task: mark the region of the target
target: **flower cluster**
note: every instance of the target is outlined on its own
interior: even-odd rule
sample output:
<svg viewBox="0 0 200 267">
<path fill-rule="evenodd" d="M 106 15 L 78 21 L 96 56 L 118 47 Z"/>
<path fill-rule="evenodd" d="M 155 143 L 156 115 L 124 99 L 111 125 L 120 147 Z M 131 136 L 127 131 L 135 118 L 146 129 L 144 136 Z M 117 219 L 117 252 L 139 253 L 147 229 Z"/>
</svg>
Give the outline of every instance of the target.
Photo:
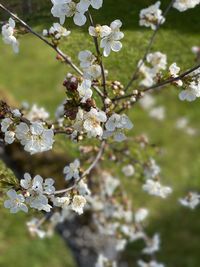
<svg viewBox="0 0 200 267">
<path fill-rule="evenodd" d="M 122 47 L 122 43 L 120 41 L 124 36 L 124 35 L 120 30 L 122 23 L 120 20 L 114 20 L 110 25 L 110 27 L 109 27 L 105 25 L 104 26 L 98 25 L 96 27 L 90 26 L 89 29 L 89 34 L 94 37 L 99 37 L 101 38 L 100 47 L 103 48 L 103 55 L 106 57 L 108 57 L 111 52 L 111 50 L 115 52 L 119 52 L 120 51 Z"/>
<path fill-rule="evenodd" d="M 97 79 L 101 76 L 101 69 L 99 65 L 98 63 L 97 65 L 97 59 L 90 51 L 86 50 L 85 51 L 81 51 L 78 56 L 78 57 L 80 61 L 80 66 L 83 70 L 84 72 L 83 77 L 90 80 Z"/>
<path fill-rule="evenodd" d="M 53 23 L 53 27 L 52 25 L 49 30 L 45 29 L 43 31 L 43 36 L 48 37 L 53 37 L 57 40 L 58 40 L 62 37 L 68 37 L 71 32 L 69 31 L 58 23 Z"/>
<path fill-rule="evenodd" d="M 19 51 L 19 43 L 15 36 L 14 37 L 15 29 L 15 21 L 11 18 L 10 18 L 7 24 L 3 25 L 2 30 L 3 41 L 7 44 L 12 45 L 12 47 L 15 53 L 18 53 Z"/>
<path fill-rule="evenodd" d="M 150 53 L 147 55 L 146 60 L 148 65 L 145 64 L 141 61 L 139 61 L 138 65 L 140 73 L 144 76 L 144 79 L 139 83 L 143 86 L 147 87 L 151 86 L 155 83 L 157 78 L 161 75 L 160 72 L 161 70 L 165 70 L 167 65 L 167 59 L 166 55 L 158 51 L 159 52 Z"/>
<path fill-rule="evenodd" d="M 74 1 L 70 0 L 51 0 L 53 4 L 53 6 L 51 10 L 52 15 L 60 19 L 60 24 L 64 24 L 65 20 L 65 17 L 73 17 L 73 20 L 75 24 L 79 26 L 83 26 L 86 22 L 86 18 L 85 13 L 89 10 L 87 9 L 91 6 L 96 9 L 102 8 L 103 0 L 80 0 L 78 3 Z"/>
<path fill-rule="evenodd" d="M 145 168 L 144 174 L 146 178 L 145 184 L 143 186 L 143 190 L 147 192 L 151 195 L 154 195 L 162 198 L 166 198 L 168 195 L 172 193 L 172 189 L 170 187 L 166 186 L 162 186 L 160 182 L 159 181 L 160 168 L 155 162 L 155 160 L 151 159 L 150 160 L 148 164 Z"/>
<path fill-rule="evenodd" d="M 129 130 L 133 128 L 133 124 L 132 123 L 129 119 L 127 115 L 123 114 L 124 115 L 120 115 L 115 113 L 110 116 L 105 125 L 106 130 L 104 133 L 104 137 L 106 138 L 111 136 L 114 135 L 114 140 L 120 142 L 126 139 L 126 137 L 122 131 L 125 129 L 127 129 Z"/>
<path fill-rule="evenodd" d="M 160 4 L 160 0 L 153 5 L 152 5 L 147 8 L 141 10 L 140 13 L 140 20 L 139 22 L 140 26 L 151 27 L 152 30 L 156 30 L 158 26 L 159 25 L 164 23 L 165 21 L 165 19 L 162 14 L 162 10 L 159 8 L 161 3 Z"/>
</svg>

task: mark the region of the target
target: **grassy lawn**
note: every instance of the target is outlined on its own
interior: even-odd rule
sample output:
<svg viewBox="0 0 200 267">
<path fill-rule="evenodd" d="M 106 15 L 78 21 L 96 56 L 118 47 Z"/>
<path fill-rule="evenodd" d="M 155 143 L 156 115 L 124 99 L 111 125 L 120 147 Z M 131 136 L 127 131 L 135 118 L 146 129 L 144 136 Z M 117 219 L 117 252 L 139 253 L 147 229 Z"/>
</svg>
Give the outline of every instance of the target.
<svg viewBox="0 0 200 267">
<path fill-rule="evenodd" d="M 159 145 L 163 149 L 162 154 L 158 161 L 163 169 L 163 183 L 170 184 L 174 189 L 173 195 L 167 200 L 162 201 L 148 196 L 140 190 L 140 186 L 135 179 L 122 179 L 136 206 L 146 206 L 152 210 L 149 222 L 149 232 L 157 231 L 161 233 L 162 243 L 162 249 L 158 259 L 165 262 L 167 267 L 199 267 L 200 257 L 199 251 L 200 247 L 199 237 L 200 231 L 199 222 L 200 218 L 199 209 L 193 212 L 185 209 L 178 204 L 177 199 L 185 194 L 189 190 L 200 191 L 199 175 L 200 161 L 200 147 L 199 136 L 190 136 L 175 128 L 175 121 L 181 117 L 187 117 L 192 127 L 199 129 L 200 105 L 198 99 L 193 104 L 178 101 L 178 92 L 173 88 L 166 88 L 163 93 L 155 96 L 157 104 L 165 106 L 166 110 L 166 119 L 162 122 L 150 119 L 148 115 L 139 105 L 129 112 L 135 125 L 132 135 L 140 133 L 147 133 L 152 143 Z M 14 55 L 9 47 L 0 42 L 0 92 L 9 92 L 18 102 L 26 100 L 32 103 L 36 102 L 44 106 L 52 113 L 65 96 L 62 84 L 64 76 L 70 70 L 67 66 L 56 61 L 54 52 L 32 36 L 28 35 L 20 40 L 20 55 Z M 26 219 L 23 215 L 12 216 L 5 211 L 1 211 L 0 250 L 0 266 L 5 267 L 24 267 L 28 265 L 32 267 L 69 267 L 73 266 L 72 261 L 64 246 L 63 242 L 57 236 L 49 240 L 31 240 L 24 226 Z M 151 31 L 138 27 L 138 10 L 155 1 L 143 0 L 132 1 L 106 0 L 104 8 L 97 13 L 96 22 L 109 23 L 114 19 L 119 18 L 123 21 L 125 37 L 123 41 L 123 48 L 121 52 L 116 54 L 112 53 L 110 57 L 104 61 L 109 72 L 109 77 L 126 83 L 132 72 L 138 60 L 143 54 L 148 42 Z M 200 22 L 199 17 L 200 7 L 183 13 L 173 10 L 169 15 L 169 19 L 160 31 L 153 47 L 153 51 L 160 51 L 168 55 L 168 63 L 172 64 L 175 60 L 184 70 L 195 64 L 191 49 L 192 45 L 200 45 Z M 86 29 L 76 29 L 68 20 L 66 25 L 72 28 L 72 34 L 63 45 L 63 49 L 77 62 L 76 56 L 78 51 L 88 49 L 88 45 L 94 49 L 91 39 L 86 34 Z M 38 31 L 45 27 L 50 26 L 50 15 L 47 8 L 41 12 L 44 19 L 44 26 L 41 24 L 42 18 L 37 14 L 29 21 Z M 127 250 L 126 256 L 134 267 L 134 260 L 138 254 L 138 247 L 134 244 Z M 170 1 L 162 1 L 164 7 Z"/>
</svg>

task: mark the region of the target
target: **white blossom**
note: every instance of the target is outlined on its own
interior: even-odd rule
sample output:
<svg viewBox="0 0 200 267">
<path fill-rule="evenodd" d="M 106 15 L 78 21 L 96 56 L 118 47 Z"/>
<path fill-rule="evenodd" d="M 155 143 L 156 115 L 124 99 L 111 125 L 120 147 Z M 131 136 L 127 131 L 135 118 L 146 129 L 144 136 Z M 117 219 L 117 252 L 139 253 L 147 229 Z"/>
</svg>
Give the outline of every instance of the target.
<svg viewBox="0 0 200 267">
<path fill-rule="evenodd" d="M 159 250 L 160 248 L 160 238 L 158 234 L 155 234 L 153 237 L 153 238 L 148 239 L 146 243 L 146 247 L 141 251 L 145 254 L 152 254 Z"/>
<path fill-rule="evenodd" d="M 196 101 L 196 98 L 200 97 L 200 79 L 198 79 L 198 82 L 194 81 L 190 82 L 188 86 L 185 90 L 182 90 L 179 94 L 179 99 L 182 101 L 186 100 L 190 102 L 194 101 L 195 99 Z"/>
<path fill-rule="evenodd" d="M 86 19 L 87 21 L 85 14 L 84 16 L 84 12 L 87 10 L 83 10 L 79 2 L 77 5 L 75 2 L 71 1 L 68 5 L 67 3 L 66 12 L 66 16 L 69 17 L 73 17 L 73 20 L 75 24 L 79 26 L 83 26 L 86 22 Z"/>
<path fill-rule="evenodd" d="M 25 115 L 26 118 L 32 122 L 35 121 L 39 120 L 44 121 L 48 119 L 50 115 L 49 114 L 45 109 L 46 108 L 40 107 L 38 107 L 35 103 L 31 108 L 29 112 L 26 114 Z"/>
<path fill-rule="evenodd" d="M 1 131 L 4 133 L 8 130 L 9 126 L 13 123 L 11 119 L 9 118 L 4 118 L 1 122 Z"/>
<path fill-rule="evenodd" d="M 73 178 L 75 179 L 79 179 L 80 178 L 79 171 L 80 165 L 80 161 L 77 159 L 75 159 L 74 162 L 70 163 L 69 166 L 66 166 L 63 171 L 65 175 L 65 180 L 67 180 L 67 181 Z"/>
<path fill-rule="evenodd" d="M 32 219 L 26 223 L 27 226 L 29 231 L 32 236 L 37 236 L 42 239 L 46 237 L 47 233 L 44 231 L 40 229 L 39 228 L 40 223 L 39 219 L 35 218 Z"/>
<path fill-rule="evenodd" d="M 135 172 L 135 170 L 133 166 L 134 165 L 129 164 L 127 165 L 122 168 L 122 172 L 123 172 L 125 176 L 133 176 Z"/>
<path fill-rule="evenodd" d="M 73 210 L 80 215 L 83 214 L 83 210 L 86 204 L 86 200 L 83 196 L 79 195 L 75 195 L 73 198 L 71 206 L 72 210 Z"/>
<path fill-rule="evenodd" d="M 24 124 L 23 122 L 16 126 L 16 137 L 21 143 L 24 147 L 24 150 L 30 153 L 31 154 L 47 151 L 51 149 L 54 141 L 53 136 L 54 138 L 54 133 L 52 129 L 45 129 L 42 123 L 38 122 L 33 122 L 29 127 L 25 122 Z"/>
<path fill-rule="evenodd" d="M 14 37 L 15 27 L 15 21 L 11 18 L 10 18 L 7 24 L 3 25 L 2 30 L 2 34 L 4 43 L 11 45 L 12 45 L 13 51 L 16 53 L 20 52 L 19 51 L 19 43 L 15 36 Z"/>
<path fill-rule="evenodd" d="M 158 120 L 164 120 L 165 118 L 165 108 L 162 106 L 157 106 L 159 107 L 155 107 L 150 110 L 149 115 L 151 117 Z"/>
<path fill-rule="evenodd" d="M 80 0 L 79 7 L 80 5 L 81 10 L 86 11 L 87 11 L 90 6 L 90 5 L 95 9 L 100 9 L 102 7 L 103 1 L 104 0 Z"/>
<path fill-rule="evenodd" d="M 25 200 L 24 196 L 21 194 L 17 194 L 17 192 L 15 190 L 11 189 L 7 192 L 7 196 L 9 197 L 9 200 L 6 200 L 4 203 L 4 207 L 11 210 L 9 211 L 12 213 L 16 213 L 21 210 L 25 212 L 28 212 L 28 209 L 26 205 L 24 204 Z"/>
<path fill-rule="evenodd" d="M 190 208 L 191 209 L 195 209 L 196 207 L 200 202 L 200 195 L 194 192 L 190 192 L 185 198 L 179 200 L 179 201 L 181 204 L 182 205 Z"/>
<path fill-rule="evenodd" d="M 171 77 L 175 78 L 179 76 L 178 75 L 180 71 L 180 67 L 178 67 L 176 63 L 174 63 L 170 65 L 169 70 Z M 173 82 L 175 83 L 179 86 L 182 86 L 183 84 L 182 80 L 178 80 Z"/>
<path fill-rule="evenodd" d="M 55 39 L 60 39 L 62 37 L 66 37 L 70 35 L 68 34 L 72 33 L 58 23 L 54 23 L 52 27 L 49 30 L 49 34 L 50 34 L 55 36 Z"/>
<path fill-rule="evenodd" d="M 5 135 L 4 139 L 7 144 L 12 144 L 15 140 L 15 132 L 13 131 L 7 131 L 5 134 Z"/>
<path fill-rule="evenodd" d="M 135 221 L 138 223 L 143 222 L 141 221 L 145 221 L 143 220 L 148 216 L 149 212 L 148 210 L 144 208 L 140 208 L 135 214 Z"/>
<path fill-rule="evenodd" d="M 100 37 L 102 38 L 107 36 L 111 34 L 112 29 L 108 26 L 106 25 L 97 25 L 96 27 L 90 26 L 89 29 L 89 34 L 94 37 Z"/>
<path fill-rule="evenodd" d="M 115 131 L 117 129 L 132 129 L 133 125 L 131 121 L 129 120 L 128 116 L 124 114 L 122 115 L 121 115 L 114 113 L 108 120 L 105 125 L 106 129 L 111 132 Z"/>
<path fill-rule="evenodd" d="M 106 194 L 110 197 L 111 197 L 120 184 L 120 180 L 119 179 L 112 176 L 108 173 L 104 173 L 103 175 L 104 181 L 104 190 Z"/>
<path fill-rule="evenodd" d="M 92 108 L 91 109 L 91 110 L 85 114 L 85 119 L 83 125 L 83 126 L 86 131 L 88 135 L 88 137 L 94 137 L 98 136 L 101 137 L 103 133 L 103 128 L 102 130 L 101 122 L 106 122 L 107 118 L 105 112 L 97 110 L 98 109 Z"/>
<path fill-rule="evenodd" d="M 91 81 L 89 80 L 82 80 L 84 81 L 80 84 L 82 85 L 79 85 L 77 90 L 78 90 L 80 98 L 81 98 L 81 102 L 84 103 L 89 99 L 92 97 L 93 91 L 91 89 Z"/>
<path fill-rule="evenodd" d="M 170 187 L 166 186 L 162 186 L 160 183 L 160 182 L 152 180 L 153 179 L 148 179 L 144 185 L 143 186 L 143 190 L 147 192 L 151 195 L 154 195 L 162 198 L 166 198 L 168 195 L 172 193 L 172 189 Z"/>
<path fill-rule="evenodd" d="M 96 58 L 92 53 L 92 52 L 88 50 L 83 50 L 85 51 L 80 51 L 78 57 L 78 58 L 80 62 L 80 67 L 83 68 L 87 68 L 89 67 L 95 62 Z"/>
<path fill-rule="evenodd" d="M 157 26 L 164 23 L 165 21 L 165 19 L 162 14 L 162 10 L 160 8 L 160 1 L 159 1 L 154 4 L 150 6 L 147 8 L 141 10 L 140 13 L 140 19 L 139 24 L 140 26 L 151 27 L 152 30 L 156 30 Z"/>
<path fill-rule="evenodd" d="M 122 47 L 122 43 L 120 41 L 124 36 L 124 34 L 120 31 L 121 25 L 122 27 L 122 22 L 119 20 L 114 20 L 110 25 L 111 30 L 110 34 L 104 37 L 103 38 L 100 43 L 100 47 L 104 49 L 103 51 L 103 55 L 106 57 L 108 57 L 111 51 L 111 50 L 115 52 L 119 52 L 120 51 Z"/>
<path fill-rule="evenodd" d="M 68 207 L 70 203 L 70 198 L 67 196 L 63 197 L 55 197 L 52 199 L 54 206 L 64 208 L 62 209 L 68 208 Z"/>
<path fill-rule="evenodd" d="M 51 0 L 53 4 L 53 6 L 51 10 L 51 12 L 54 17 L 58 17 L 60 20 L 60 24 L 64 24 L 65 20 L 65 18 L 67 10 L 67 4 L 71 2 L 71 0 Z"/>
<path fill-rule="evenodd" d="M 164 54 L 158 51 L 157 52 L 151 53 L 148 54 L 146 58 L 147 62 L 153 67 L 153 69 L 156 73 L 161 70 L 165 70 L 167 65 L 167 56 Z"/>
<path fill-rule="evenodd" d="M 147 179 L 155 178 L 159 175 L 161 170 L 159 166 L 157 165 L 155 160 L 152 158 L 150 158 L 150 159 L 147 166 L 145 166 L 144 173 L 144 174 Z"/>
<path fill-rule="evenodd" d="M 145 94 L 140 100 L 139 102 L 143 109 L 148 110 L 154 106 L 155 102 L 154 96 L 153 98 L 150 94 Z"/>
<path fill-rule="evenodd" d="M 173 7 L 177 9 L 181 12 L 186 11 L 188 9 L 193 8 L 200 3 L 200 0 L 176 0 L 173 5 Z"/>
</svg>

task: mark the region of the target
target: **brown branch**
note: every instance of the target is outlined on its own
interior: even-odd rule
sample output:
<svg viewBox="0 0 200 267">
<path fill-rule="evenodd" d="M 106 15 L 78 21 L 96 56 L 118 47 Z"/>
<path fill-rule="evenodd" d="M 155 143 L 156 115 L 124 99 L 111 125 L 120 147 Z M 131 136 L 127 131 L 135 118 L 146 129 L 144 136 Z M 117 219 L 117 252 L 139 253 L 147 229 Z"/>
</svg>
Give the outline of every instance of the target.
<svg viewBox="0 0 200 267">
<path fill-rule="evenodd" d="M 178 76 L 174 78 L 173 77 L 165 80 L 150 87 L 148 87 L 144 89 L 139 91 L 140 92 L 146 92 L 151 90 L 154 89 L 163 87 L 169 84 L 182 79 L 193 72 L 199 68 L 200 68 L 200 64 L 197 65 L 181 74 Z M 116 101 L 128 98 L 134 96 L 134 94 L 130 94 L 126 95 L 112 99 L 112 101 Z"/>
<path fill-rule="evenodd" d="M 12 17 L 22 25 L 31 33 L 37 37 L 45 43 L 56 51 L 68 65 L 70 65 L 78 74 L 82 75 L 82 73 L 80 69 L 72 62 L 70 58 L 66 55 L 56 46 L 51 43 L 42 36 L 36 32 L 26 23 L 16 15 L 6 8 L 4 5 L 0 4 L 0 8 L 10 15 Z"/>
</svg>

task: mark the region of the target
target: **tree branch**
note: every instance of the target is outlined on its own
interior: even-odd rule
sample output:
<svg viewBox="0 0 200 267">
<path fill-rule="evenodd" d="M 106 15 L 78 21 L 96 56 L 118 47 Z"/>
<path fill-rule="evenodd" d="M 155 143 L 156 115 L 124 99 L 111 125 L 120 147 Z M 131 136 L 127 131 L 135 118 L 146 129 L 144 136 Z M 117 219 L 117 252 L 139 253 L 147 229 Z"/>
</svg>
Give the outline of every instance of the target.
<svg viewBox="0 0 200 267">
<path fill-rule="evenodd" d="M 96 156 L 94 160 L 91 165 L 87 168 L 81 176 L 72 186 L 65 189 L 59 190 L 54 193 L 55 194 L 63 194 L 70 191 L 76 187 L 82 179 L 88 175 L 96 166 L 97 164 L 100 160 L 103 154 L 105 148 L 106 142 L 104 141 L 102 141 L 99 151 Z"/>
<path fill-rule="evenodd" d="M 140 69 L 146 60 L 146 58 L 148 54 L 150 51 L 155 39 L 158 32 L 162 24 L 161 20 L 160 22 L 157 26 L 155 31 L 153 33 L 150 39 L 149 43 L 147 47 L 144 55 L 140 63 L 137 67 L 135 71 L 132 76 L 132 77 L 129 82 L 125 88 L 125 92 L 129 89 L 133 82 L 135 80 Z M 168 6 L 163 14 L 164 19 L 165 18 L 173 5 L 175 1 L 176 0 L 172 0 Z"/>
<path fill-rule="evenodd" d="M 66 55 L 56 46 L 51 43 L 42 36 L 36 32 L 26 23 L 16 15 L 6 8 L 4 5 L 0 4 L 0 8 L 6 12 L 17 21 L 22 25 L 31 33 L 37 37 L 45 43 L 56 51 L 68 65 L 70 65 L 78 74 L 82 75 L 82 71 L 72 62 L 70 58 Z"/>
<path fill-rule="evenodd" d="M 103 83 L 102 86 L 103 84 L 104 94 L 104 98 L 108 97 L 107 96 L 106 83 L 106 79 L 105 72 L 102 60 L 102 56 L 99 48 L 98 39 L 97 37 L 93 36 L 93 38 L 97 54 L 99 62 L 99 64 L 101 68 L 102 79 Z M 88 10 L 88 16 L 90 23 L 91 26 L 95 27 L 95 26 L 92 16 Z"/>
</svg>

